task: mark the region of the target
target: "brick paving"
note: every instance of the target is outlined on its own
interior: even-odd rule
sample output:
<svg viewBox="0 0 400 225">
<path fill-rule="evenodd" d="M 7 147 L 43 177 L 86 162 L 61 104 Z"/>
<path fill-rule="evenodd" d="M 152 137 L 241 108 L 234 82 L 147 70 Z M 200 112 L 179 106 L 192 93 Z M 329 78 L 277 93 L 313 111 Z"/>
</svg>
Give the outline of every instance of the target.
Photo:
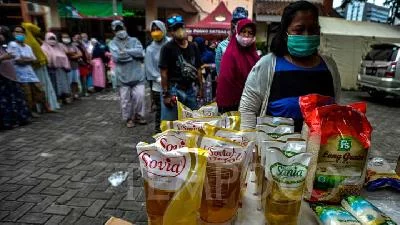
<svg viewBox="0 0 400 225">
<path fill-rule="evenodd" d="M 116 216 L 140 224 L 147 224 L 144 201 L 144 196 L 137 157 L 134 147 L 140 141 L 151 141 L 153 124 L 128 129 L 120 119 L 118 98 L 111 92 L 94 95 L 64 107 L 62 112 L 44 115 L 30 125 L 9 131 L 0 132 L 0 224 L 44 224 L 48 225 L 63 224 L 101 225 L 111 216 Z M 368 116 L 374 127 L 371 156 L 383 156 L 393 163 L 400 153 L 399 143 L 400 131 L 400 99 L 387 99 L 381 102 L 373 101 L 366 93 L 352 92 L 344 92 L 343 102 L 368 101 Z M 115 171 L 129 171 L 128 180 L 118 187 L 112 187 L 107 179 Z"/>
</svg>

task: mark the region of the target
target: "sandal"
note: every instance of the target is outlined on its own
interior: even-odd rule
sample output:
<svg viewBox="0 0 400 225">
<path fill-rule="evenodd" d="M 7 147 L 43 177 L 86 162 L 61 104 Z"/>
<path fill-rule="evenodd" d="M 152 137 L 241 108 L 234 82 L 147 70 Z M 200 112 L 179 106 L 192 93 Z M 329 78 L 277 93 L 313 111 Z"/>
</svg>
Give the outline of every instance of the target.
<svg viewBox="0 0 400 225">
<path fill-rule="evenodd" d="M 126 125 L 128 127 L 126 128 L 131 128 L 135 127 L 135 125 L 133 121 L 131 120 L 129 120 Z"/>
</svg>

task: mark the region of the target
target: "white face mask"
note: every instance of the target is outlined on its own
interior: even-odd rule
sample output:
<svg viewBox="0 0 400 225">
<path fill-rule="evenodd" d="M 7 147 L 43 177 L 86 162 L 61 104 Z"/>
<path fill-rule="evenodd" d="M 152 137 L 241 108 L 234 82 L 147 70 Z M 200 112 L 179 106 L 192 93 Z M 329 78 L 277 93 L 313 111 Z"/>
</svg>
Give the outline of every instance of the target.
<svg viewBox="0 0 400 225">
<path fill-rule="evenodd" d="M 65 44 L 67 44 L 71 43 L 71 39 L 69 38 L 62 38 L 62 42 Z"/>
<path fill-rule="evenodd" d="M 254 42 L 255 44 L 256 39 L 255 37 L 249 38 L 251 37 L 244 37 L 238 34 L 236 34 L 236 38 L 239 44 L 244 47 L 247 47 L 253 44 Z"/>
<path fill-rule="evenodd" d="M 127 32 L 125 30 L 121 30 L 117 32 L 116 35 L 119 39 L 126 39 L 128 36 Z"/>
</svg>

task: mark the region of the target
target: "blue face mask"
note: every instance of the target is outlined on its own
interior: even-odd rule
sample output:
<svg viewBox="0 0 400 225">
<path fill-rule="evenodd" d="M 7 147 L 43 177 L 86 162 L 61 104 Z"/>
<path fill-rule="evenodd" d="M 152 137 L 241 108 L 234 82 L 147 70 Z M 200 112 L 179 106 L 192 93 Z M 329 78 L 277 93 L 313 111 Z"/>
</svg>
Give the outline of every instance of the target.
<svg viewBox="0 0 400 225">
<path fill-rule="evenodd" d="M 318 47 L 320 46 L 320 36 L 318 35 L 288 35 L 287 45 L 290 55 L 297 57 L 306 57 L 310 56 L 314 54 L 318 51 Z"/>
<path fill-rule="evenodd" d="M 25 40 L 25 35 L 21 34 L 19 34 L 15 35 L 15 37 L 16 41 L 20 42 L 24 42 Z"/>
</svg>

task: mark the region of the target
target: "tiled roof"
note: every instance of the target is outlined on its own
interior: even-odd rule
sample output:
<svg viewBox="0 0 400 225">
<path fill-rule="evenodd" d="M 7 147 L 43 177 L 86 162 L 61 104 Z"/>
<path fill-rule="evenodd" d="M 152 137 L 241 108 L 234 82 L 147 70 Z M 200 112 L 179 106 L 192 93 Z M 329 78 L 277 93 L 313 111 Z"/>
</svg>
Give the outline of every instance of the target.
<svg viewBox="0 0 400 225">
<path fill-rule="evenodd" d="M 259 15 L 277 16 L 281 16 L 283 14 L 284 8 L 292 2 L 293 1 L 258 1 L 256 4 L 256 14 Z M 333 9 L 328 12 L 324 12 L 327 11 L 323 9 L 323 5 L 320 3 L 314 3 L 317 7 L 321 16 L 340 17 L 342 17 Z"/>
</svg>

